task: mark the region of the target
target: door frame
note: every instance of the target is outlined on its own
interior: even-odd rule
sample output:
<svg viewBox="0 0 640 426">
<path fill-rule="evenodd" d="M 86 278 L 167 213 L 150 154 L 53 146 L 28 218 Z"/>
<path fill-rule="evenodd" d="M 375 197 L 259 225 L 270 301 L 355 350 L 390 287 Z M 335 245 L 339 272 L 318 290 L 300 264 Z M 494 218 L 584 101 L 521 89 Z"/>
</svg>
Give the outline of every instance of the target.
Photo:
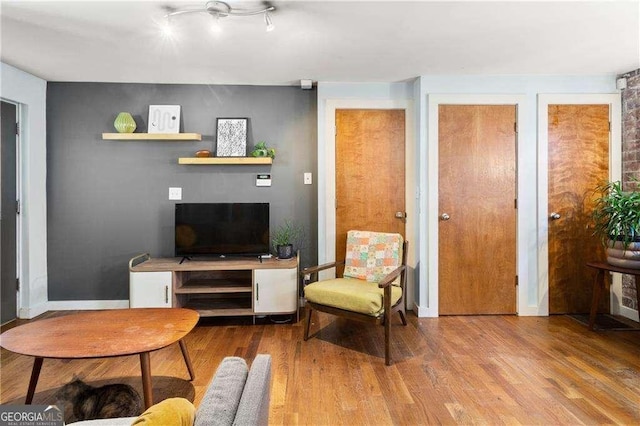
<svg viewBox="0 0 640 426">
<path fill-rule="evenodd" d="M 518 153 L 523 151 L 520 146 L 525 139 L 521 135 L 525 125 L 523 121 L 524 114 L 523 109 L 526 102 L 526 95 L 492 94 L 435 94 L 427 96 L 428 112 L 427 181 L 426 232 L 428 269 L 426 273 L 427 289 L 427 307 L 421 311 L 421 316 L 435 317 L 439 316 L 438 296 L 439 276 L 439 219 L 439 131 L 438 127 L 439 113 L 439 105 L 444 104 L 471 105 L 514 105 L 516 109 L 516 121 L 518 129 L 516 136 L 516 195 L 519 201 L 519 208 L 517 212 L 516 233 L 516 272 L 519 277 L 519 284 L 516 293 L 516 313 L 522 313 L 522 304 L 526 303 L 529 284 L 526 261 L 526 239 L 520 237 L 526 234 L 526 222 L 532 220 L 520 201 L 520 196 L 524 179 L 520 177 L 523 169 L 521 165 L 523 160 Z"/>
<path fill-rule="evenodd" d="M 541 317 L 549 315 L 549 291 L 548 220 L 548 143 L 548 105 L 583 105 L 588 104 L 609 106 L 609 118 L 611 125 L 609 145 L 609 180 L 620 180 L 622 175 L 621 104 L 621 97 L 619 92 L 612 94 L 538 94 L 538 209 L 537 213 L 538 245 L 538 289 L 540 312 Z M 611 289 L 610 308 L 612 314 L 621 314 L 622 287 L 620 274 L 613 274 L 613 281 Z"/>
<path fill-rule="evenodd" d="M 16 174 L 15 178 L 16 190 L 16 196 L 21 204 L 20 209 L 23 210 L 22 183 L 22 160 L 22 136 L 24 124 L 22 121 L 23 113 L 22 104 L 0 97 L 0 101 L 6 103 L 16 106 L 16 122 L 20 128 L 16 136 L 16 146 L 15 150 L 16 156 L 15 160 L 16 164 Z M 23 297 L 22 287 L 27 284 L 22 280 L 23 261 L 21 253 L 23 229 L 22 228 L 22 218 L 20 214 L 16 214 L 16 273 L 17 277 L 20 281 L 20 287 L 16 292 L 16 318 L 21 318 L 21 309 L 23 305 Z"/>
<path fill-rule="evenodd" d="M 405 111 L 405 200 L 407 216 L 405 226 L 405 238 L 409 243 L 407 257 L 407 264 L 409 271 L 407 275 L 407 288 L 406 297 L 408 309 L 414 309 L 415 301 L 415 274 L 417 263 L 417 252 L 418 246 L 417 233 L 418 213 L 416 196 L 417 192 L 417 174 L 418 160 L 416 156 L 414 113 L 414 105 L 411 99 L 388 100 L 382 99 L 377 100 L 357 99 L 327 99 L 325 105 L 325 118 L 324 122 L 325 134 L 325 141 L 319 141 L 318 150 L 319 159 L 318 170 L 318 180 L 324 183 L 324 191 L 318 190 L 318 260 L 320 264 L 335 261 L 336 215 L 336 198 L 335 175 L 336 171 L 335 156 L 336 149 L 335 120 L 335 113 L 337 109 L 400 109 Z M 322 278 L 330 278 L 335 273 L 331 270 L 320 274 Z"/>
</svg>

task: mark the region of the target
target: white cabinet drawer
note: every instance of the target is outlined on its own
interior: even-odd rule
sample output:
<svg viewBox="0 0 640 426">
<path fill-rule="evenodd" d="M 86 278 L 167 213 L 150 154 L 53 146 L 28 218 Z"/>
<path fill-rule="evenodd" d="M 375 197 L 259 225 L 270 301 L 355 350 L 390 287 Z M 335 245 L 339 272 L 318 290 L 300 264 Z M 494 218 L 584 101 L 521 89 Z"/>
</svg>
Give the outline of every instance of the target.
<svg viewBox="0 0 640 426">
<path fill-rule="evenodd" d="M 172 271 L 163 271 L 161 272 L 130 272 L 130 294 L 129 299 L 131 308 L 156 307 L 172 307 Z"/>
<path fill-rule="evenodd" d="M 254 270 L 254 312 L 257 314 L 280 313 L 291 313 L 296 312 L 297 306 L 297 269 L 258 269 Z"/>
</svg>

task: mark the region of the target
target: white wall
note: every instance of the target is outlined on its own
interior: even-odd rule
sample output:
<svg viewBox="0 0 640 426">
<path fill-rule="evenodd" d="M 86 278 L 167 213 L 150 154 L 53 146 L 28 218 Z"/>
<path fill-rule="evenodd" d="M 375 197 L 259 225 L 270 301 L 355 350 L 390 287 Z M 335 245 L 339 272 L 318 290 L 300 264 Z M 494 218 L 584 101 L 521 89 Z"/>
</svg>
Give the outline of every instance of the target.
<svg viewBox="0 0 640 426">
<path fill-rule="evenodd" d="M 0 63 L 0 98 L 14 102 L 19 104 L 21 128 L 19 155 L 21 159 L 20 182 L 21 215 L 20 238 L 21 243 L 19 272 L 21 281 L 18 316 L 22 318 L 33 318 L 47 310 L 47 236 L 46 191 L 46 81 L 4 63 Z"/>
<path fill-rule="evenodd" d="M 518 219 L 517 268 L 519 277 L 518 302 L 518 315 L 547 315 L 549 306 L 544 306 L 545 297 L 539 286 L 538 256 L 540 249 L 537 220 L 538 198 L 537 181 L 541 173 L 546 173 L 546 165 L 538 161 L 537 116 L 537 97 L 541 94 L 595 94 L 616 93 L 614 74 L 593 76 L 422 76 L 416 84 L 419 108 L 418 139 L 418 155 L 420 159 L 420 207 L 421 215 L 419 228 L 421 245 L 419 264 L 424 266 L 419 268 L 419 281 L 418 312 L 420 316 L 438 316 L 437 281 L 437 240 L 430 230 L 437 226 L 437 169 L 438 159 L 429 156 L 430 147 L 437 144 L 437 140 L 430 140 L 429 122 L 433 122 L 428 115 L 435 98 L 442 99 L 449 95 L 456 94 L 490 98 L 496 95 L 513 95 L 520 99 L 518 114 L 519 129 L 518 138 Z"/>
</svg>

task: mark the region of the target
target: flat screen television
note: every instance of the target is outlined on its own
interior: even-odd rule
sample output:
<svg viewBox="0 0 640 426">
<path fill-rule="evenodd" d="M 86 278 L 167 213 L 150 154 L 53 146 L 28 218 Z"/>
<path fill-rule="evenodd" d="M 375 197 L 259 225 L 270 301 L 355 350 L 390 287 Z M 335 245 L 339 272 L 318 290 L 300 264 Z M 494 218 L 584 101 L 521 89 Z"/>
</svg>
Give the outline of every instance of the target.
<svg viewBox="0 0 640 426">
<path fill-rule="evenodd" d="M 197 256 L 221 257 L 244 256 L 261 256 L 269 253 L 269 203 L 182 203 L 175 205 L 175 256 L 186 258 Z"/>
</svg>

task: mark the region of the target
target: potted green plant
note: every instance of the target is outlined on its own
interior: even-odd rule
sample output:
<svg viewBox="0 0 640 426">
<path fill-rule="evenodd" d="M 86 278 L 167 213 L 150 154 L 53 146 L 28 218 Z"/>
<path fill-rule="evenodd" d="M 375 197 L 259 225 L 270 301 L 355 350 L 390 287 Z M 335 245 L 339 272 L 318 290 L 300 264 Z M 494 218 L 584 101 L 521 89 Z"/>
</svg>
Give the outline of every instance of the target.
<svg viewBox="0 0 640 426">
<path fill-rule="evenodd" d="M 629 268 L 640 269 L 640 193 L 638 189 L 638 181 L 633 182 L 637 190 L 623 191 L 621 181 L 609 182 L 600 186 L 595 190 L 601 195 L 597 198 L 592 216 L 594 221 L 594 234 L 600 238 L 607 251 L 607 262 L 612 265 Z"/>
<path fill-rule="evenodd" d="M 294 246 L 304 236 L 304 228 L 300 225 L 290 220 L 286 220 L 271 234 L 272 245 L 276 252 L 278 259 L 288 259 L 293 257 L 294 253 Z"/>
<path fill-rule="evenodd" d="M 254 157 L 269 157 L 273 159 L 275 158 L 275 148 L 268 148 L 265 141 L 260 141 L 255 145 L 254 149 L 251 154 Z"/>
</svg>

